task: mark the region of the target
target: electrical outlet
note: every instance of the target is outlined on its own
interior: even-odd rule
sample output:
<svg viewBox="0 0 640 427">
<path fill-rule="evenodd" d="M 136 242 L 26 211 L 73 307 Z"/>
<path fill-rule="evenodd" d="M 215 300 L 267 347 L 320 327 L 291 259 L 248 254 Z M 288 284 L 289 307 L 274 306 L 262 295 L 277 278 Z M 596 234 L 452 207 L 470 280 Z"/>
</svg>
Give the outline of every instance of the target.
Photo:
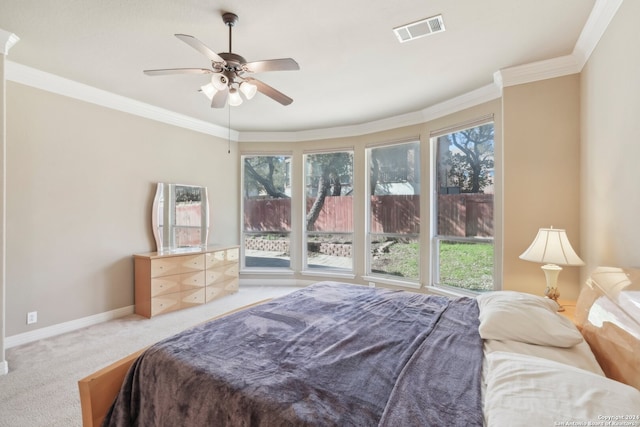
<svg viewBox="0 0 640 427">
<path fill-rule="evenodd" d="M 368 283 L 369 287 L 373 288 L 375 287 L 375 283 L 374 282 L 370 282 Z"/>
<path fill-rule="evenodd" d="M 32 311 L 34 312 L 28 312 L 27 315 L 27 324 L 33 324 L 37 323 L 37 311 Z"/>
</svg>

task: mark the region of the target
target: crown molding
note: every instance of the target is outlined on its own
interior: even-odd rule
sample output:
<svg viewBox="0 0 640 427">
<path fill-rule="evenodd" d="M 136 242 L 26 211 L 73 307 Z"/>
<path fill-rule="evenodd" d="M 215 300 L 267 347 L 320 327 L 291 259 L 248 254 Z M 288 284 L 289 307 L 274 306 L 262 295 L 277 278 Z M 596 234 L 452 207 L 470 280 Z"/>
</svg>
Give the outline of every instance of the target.
<svg viewBox="0 0 640 427">
<path fill-rule="evenodd" d="M 564 56 L 503 69 L 494 73 L 494 81 L 500 88 L 521 84 L 573 74 L 581 72 L 589 58 L 623 1 L 624 0 L 596 0 L 593 8 L 571 54 Z"/>
<path fill-rule="evenodd" d="M 508 68 L 497 71 L 494 75 L 494 81 L 502 87 L 505 87 L 522 84 L 578 73 L 582 70 L 573 54 L 572 54 L 564 56 Z"/>
<path fill-rule="evenodd" d="M 214 136 L 227 140 L 230 132 L 227 128 L 154 106 L 74 81 L 11 61 L 7 61 L 6 74 L 6 79 L 18 83 L 94 104 L 157 121 Z M 239 132 L 231 130 L 231 139 L 237 141 Z"/>
<path fill-rule="evenodd" d="M 275 142 L 273 141 L 288 142 L 307 141 L 358 136 L 385 130 L 414 125 L 422 121 L 422 116 L 420 112 L 412 112 L 406 114 L 360 124 L 337 127 L 297 131 L 269 132 L 240 132 L 240 142 Z"/>
<path fill-rule="evenodd" d="M 421 124 L 434 119 L 499 98 L 501 94 L 500 89 L 494 84 L 490 84 L 478 89 L 418 111 L 408 113 L 362 124 L 320 129 L 291 132 L 240 132 L 240 142 L 271 142 L 275 141 L 286 142 L 307 141 L 358 136 Z"/>
<path fill-rule="evenodd" d="M 584 66 L 624 0 L 596 0 L 595 4 L 589 17 L 573 50 L 573 55 L 576 59 L 581 70 Z"/>
<path fill-rule="evenodd" d="M 493 76 L 493 83 L 418 111 L 365 123 L 338 127 L 297 131 L 269 132 L 240 132 L 118 95 L 19 64 L 7 60 L 6 76 L 8 80 L 124 112 L 228 140 L 246 142 L 289 142 L 350 137 L 357 136 L 419 124 L 499 98 L 504 87 L 564 76 L 580 72 L 624 0 L 597 0 L 571 54 L 564 56 L 508 68 L 496 71 Z M 0 48 L 3 40 L 5 52 L 19 40 L 16 36 L 0 29 Z"/>
<path fill-rule="evenodd" d="M 0 54 L 7 55 L 11 47 L 13 46 L 20 40 L 18 36 L 10 32 L 0 29 Z"/>
</svg>

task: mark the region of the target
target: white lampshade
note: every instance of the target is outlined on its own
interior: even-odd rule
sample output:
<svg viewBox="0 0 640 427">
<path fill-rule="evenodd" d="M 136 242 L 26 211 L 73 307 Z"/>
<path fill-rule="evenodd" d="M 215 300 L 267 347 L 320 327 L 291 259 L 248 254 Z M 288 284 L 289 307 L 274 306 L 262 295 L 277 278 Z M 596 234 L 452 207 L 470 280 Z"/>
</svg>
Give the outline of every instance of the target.
<svg viewBox="0 0 640 427">
<path fill-rule="evenodd" d="M 229 79 L 224 74 L 220 73 L 213 73 L 211 79 L 211 83 L 215 89 L 219 90 L 218 91 L 226 89 L 229 83 Z"/>
<path fill-rule="evenodd" d="M 564 229 L 545 228 L 541 228 L 529 248 L 522 253 L 519 258 L 528 261 L 541 263 L 574 266 L 584 265 L 584 263 L 573 249 L 571 245 Z"/>
<path fill-rule="evenodd" d="M 228 99 L 229 105 L 233 106 L 237 106 L 241 105 L 243 101 L 241 96 L 237 89 L 235 88 L 230 88 L 229 91 L 229 97 Z"/>
<path fill-rule="evenodd" d="M 201 87 L 201 90 L 209 100 L 212 100 L 213 96 L 219 91 L 213 86 L 212 82 L 207 84 Z"/>
<path fill-rule="evenodd" d="M 248 100 L 252 99 L 255 95 L 257 92 L 257 86 L 253 84 L 246 81 L 240 84 L 240 90 L 245 96 Z"/>
</svg>

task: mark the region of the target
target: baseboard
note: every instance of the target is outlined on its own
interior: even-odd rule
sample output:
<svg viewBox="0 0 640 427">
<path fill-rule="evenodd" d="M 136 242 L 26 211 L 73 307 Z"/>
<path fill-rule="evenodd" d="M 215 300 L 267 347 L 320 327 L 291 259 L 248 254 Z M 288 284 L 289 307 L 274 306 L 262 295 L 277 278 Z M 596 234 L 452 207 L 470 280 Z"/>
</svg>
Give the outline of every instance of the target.
<svg viewBox="0 0 640 427">
<path fill-rule="evenodd" d="M 86 327 L 118 318 L 128 315 L 133 314 L 135 306 L 131 305 L 126 307 L 62 323 L 7 337 L 5 337 L 5 348 L 10 348 L 69 332 Z M 261 279 L 242 279 L 240 285 L 243 286 L 308 286 L 316 281 L 310 281 L 290 279 Z M 2 362 L 0 362 L 0 375 L 2 371 Z"/>
<path fill-rule="evenodd" d="M 250 279 L 246 278 L 240 279 L 239 284 L 242 287 L 262 286 L 279 287 L 302 287 L 310 285 L 314 283 L 318 282 L 318 280 L 310 280 L 288 279 L 272 279 L 261 277 L 262 278 Z"/>
<path fill-rule="evenodd" d="M 86 327 L 118 318 L 134 313 L 134 305 L 118 309 L 66 322 L 38 329 L 28 332 L 11 336 L 5 338 L 5 347 L 10 348 L 69 332 Z M 0 374 L 2 370 L 2 366 L 0 366 Z"/>
</svg>

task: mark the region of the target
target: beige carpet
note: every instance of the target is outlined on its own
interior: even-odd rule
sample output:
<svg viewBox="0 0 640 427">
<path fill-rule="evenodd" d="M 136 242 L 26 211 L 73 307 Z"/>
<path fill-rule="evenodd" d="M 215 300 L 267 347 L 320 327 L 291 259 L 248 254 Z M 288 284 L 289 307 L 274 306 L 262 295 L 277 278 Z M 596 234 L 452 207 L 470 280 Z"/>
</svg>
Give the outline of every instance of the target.
<svg viewBox="0 0 640 427">
<path fill-rule="evenodd" d="M 278 297 L 297 289 L 293 287 L 268 287 L 249 286 L 241 288 L 239 292 L 204 305 L 147 319 L 132 315 L 40 341 L 8 349 L 6 356 L 9 366 L 9 374 L 0 377 L 0 427 L 29 427 L 52 426 L 67 427 L 82 426 L 81 413 L 77 381 L 97 370 L 123 357 L 155 342 L 208 319 L 232 310 L 261 300 Z"/>
</svg>

